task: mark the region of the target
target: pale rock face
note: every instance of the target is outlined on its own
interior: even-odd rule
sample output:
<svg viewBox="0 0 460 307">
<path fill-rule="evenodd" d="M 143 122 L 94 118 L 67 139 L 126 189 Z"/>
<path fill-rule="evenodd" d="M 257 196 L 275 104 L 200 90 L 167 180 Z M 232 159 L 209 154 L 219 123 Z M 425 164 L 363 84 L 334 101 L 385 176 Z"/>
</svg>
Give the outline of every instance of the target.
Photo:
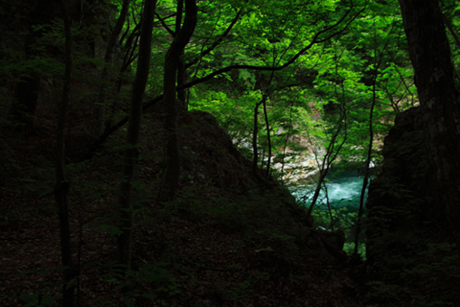
<svg viewBox="0 0 460 307">
<path fill-rule="evenodd" d="M 278 162 L 273 165 L 274 169 L 279 172 L 283 171 L 282 180 L 288 185 L 309 184 L 315 182 L 315 178 L 318 173 L 319 168 L 318 167 L 314 155 L 308 153 L 306 154 L 300 154 L 297 156 L 287 156 L 283 167 L 283 163 Z"/>
<path fill-rule="evenodd" d="M 293 150 L 289 148 L 286 151 L 286 155 L 284 159 L 284 168 L 282 161 L 272 156 L 272 167 L 278 172 L 283 172 L 282 179 L 286 185 L 311 184 L 314 183 L 318 174 L 319 168 L 311 149 L 306 146 L 306 150 L 301 152 Z M 232 139 L 233 143 L 240 147 L 248 149 L 252 151 L 252 143 L 246 140 L 236 139 Z M 320 156 L 324 154 L 322 148 L 318 154 Z M 267 162 L 268 158 L 265 158 L 264 161 Z"/>
</svg>

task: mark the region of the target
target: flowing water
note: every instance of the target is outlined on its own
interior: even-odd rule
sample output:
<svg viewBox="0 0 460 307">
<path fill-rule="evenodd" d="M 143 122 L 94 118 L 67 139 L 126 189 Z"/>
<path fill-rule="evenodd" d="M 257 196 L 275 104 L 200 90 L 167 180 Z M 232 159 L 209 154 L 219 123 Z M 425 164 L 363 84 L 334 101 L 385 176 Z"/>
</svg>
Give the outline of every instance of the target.
<svg viewBox="0 0 460 307">
<path fill-rule="evenodd" d="M 360 198 L 363 182 L 363 176 L 355 170 L 331 169 L 326 179 L 327 193 L 333 216 L 333 224 L 334 229 L 340 228 L 345 231 L 349 243 L 354 241 L 356 226 L 357 213 L 359 209 Z M 314 208 L 313 214 L 317 226 L 323 229 L 332 229 L 330 216 L 328 208 L 325 189 L 323 187 Z M 299 185 L 291 188 L 291 192 L 297 199 L 301 203 L 308 207 L 310 206 L 316 186 L 316 184 L 310 185 Z M 360 239 L 360 243 L 365 243 L 365 224 L 361 225 Z M 367 197 L 367 190 L 366 188 L 364 203 L 365 204 Z"/>
<path fill-rule="evenodd" d="M 350 212 L 357 211 L 359 208 L 360 196 L 363 183 L 363 177 L 357 171 L 351 170 L 338 170 L 332 169 L 329 173 L 326 179 L 327 194 L 332 208 L 339 208 L 346 207 Z M 316 184 L 310 185 L 301 185 L 293 187 L 291 191 L 293 195 L 307 206 L 309 206 L 312 200 L 313 195 L 316 188 Z M 326 210 L 327 202 L 325 188 L 323 188 L 315 205 Z M 365 201 L 367 196 L 367 190 L 365 196 Z"/>
</svg>

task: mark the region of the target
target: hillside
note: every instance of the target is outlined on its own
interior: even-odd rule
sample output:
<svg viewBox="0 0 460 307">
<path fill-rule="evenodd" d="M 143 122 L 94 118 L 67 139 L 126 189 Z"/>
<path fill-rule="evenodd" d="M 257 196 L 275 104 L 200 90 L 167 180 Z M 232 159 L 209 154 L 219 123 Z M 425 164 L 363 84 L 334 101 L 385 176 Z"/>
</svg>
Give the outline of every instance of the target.
<svg viewBox="0 0 460 307">
<path fill-rule="evenodd" d="M 183 172 L 177 200 L 167 204 L 158 204 L 155 200 L 160 179 L 161 167 L 160 115 L 151 114 L 145 119 L 150 122 L 142 138 L 142 150 L 135 196 L 137 213 L 135 218 L 134 269 L 123 282 L 114 266 L 116 250 L 114 220 L 117 204 L 116 194 L 120 169 L 119 164 L 121 134 L 114 136 L 91 161 L 68 164 L 68 176 L 71 181 L 70 206 L 74 257 L 78 260 L 80 272 L 79 287 L 80 306 L 109 306 L 121 300 L 120 289 L 122 285 L 129 286 L 139 306 L 306 306 L 357 306 L 356 297 L 359 293 L 354 273 L 346 263 L 346 258 L 340 250 L 340 239 L 333 241 L 334 235 L 313 230 L 304 210 L 297 205 L 292 196 L 273 181 L 268 186 L 260 184 L 252 173 L 250 163 L 234 148 L 229 137 L 218 125 L 212 115 L 202 112 L 187 112 L 180 115 L 180 135 Z M 8 144 L 9 171 L 2 174 L 1 224 L 2 284 L 0 291 L 2 306 L 17 306 L 40 300 L 45 307 L 52 299 L 60 300 L 60 259 L 58 222 L 52 193 L 53 185 L 52 150 L 54 143 L 52 127 L 37 127 L 35 134 L 24 137 L 3 134 L 3 144 Z"/>
<path fill-rule="evenodd" d="M 307 5 L 296 1 L 127 0 L 0 1 L 0 306 L 277 306 L 456 307 L 459 301 L 460 191 L 460 162 L 459 53 L 460 5 L 459 1 L 411 0 L 387 1 L 313 1 Z M 327 183 L 338 168 L 363 171 L 361 201 L 369 179 L 367 203 L 362 215 L 343 209 L 325 211 L 312 201 L 313 219 L 283 184 Z M 347 256 L 354 232 L 367 234 L 359 238 L 361 255 Z M 334 203 L 351 203 L 341 195 Z M 362 224 L 352 226 L 356 215 Z"/>
</svg>

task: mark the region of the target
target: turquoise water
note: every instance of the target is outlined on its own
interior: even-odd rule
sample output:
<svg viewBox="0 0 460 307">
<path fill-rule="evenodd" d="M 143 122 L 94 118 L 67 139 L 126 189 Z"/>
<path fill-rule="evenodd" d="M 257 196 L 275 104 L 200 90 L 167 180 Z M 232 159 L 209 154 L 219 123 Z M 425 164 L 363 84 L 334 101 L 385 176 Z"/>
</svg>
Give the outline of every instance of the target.
<svg viewBox="0 0 460 307">
<path fill-rule="evenodd" d="M 330 174 L 328 174 L 326 183 L 330 205 L 333 213 L 333 226 L 332 226 L 326 200 L 326 194 L 323 188 L 315 205 L 313 214 L 316 226 L 326 229 L 340 229 L 344 230 L 347 238 L 347 242 L 354 242 L 354 238 L 356 233 L 356 227 L 357 213 L 359 209 L 360 198 L 363 181 L 363 177 L 357 171 L 349 170 L 331 170 Z M 311 185 L 301 185 L 291 188 L 291 193 L 296 197 L 299 202 L 304 203 L 306 207 L 310 206 L 314 192 L 316 188 L 316 184 Z M 362 223 L 359 241 L 361 243 L 365 243 L 365 225 Z M 366 189 L 364 205 L 367 197 L 367 191 Z M 319 207 L 320 211 L 316 211 Z"/>
<path fill-rule="evenodd" d="M 332 208 L 339 208 L 346 207 L 351 212 L 358 211 L 362 186 L 363 184 L 363 177 L 357 171 L 349 170 L 331 170 L 326 179 L 326 184 L 330 203 Z M 301 202 L 308 206 L 311 204 L 312 198 L 316 187 L 316 183 L 311 185 L 301 185 L 291 188 L 291 193 Z M 315 205 L 318 206 L 322 209 L 326 210 L 327 208 L 326 194 L 324 188 L 323 188 Z M 365 196 L 365 201 L 367 197 L 367 190 Z"/>
</svg>

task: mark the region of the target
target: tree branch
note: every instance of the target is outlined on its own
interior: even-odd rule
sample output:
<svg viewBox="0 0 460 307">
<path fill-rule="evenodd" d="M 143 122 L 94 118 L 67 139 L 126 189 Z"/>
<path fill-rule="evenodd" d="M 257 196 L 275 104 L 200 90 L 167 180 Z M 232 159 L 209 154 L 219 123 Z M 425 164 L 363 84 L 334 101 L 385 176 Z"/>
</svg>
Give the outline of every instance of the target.
<svg viewBox="0 0 460 307">
<path fill-rule="evenodd" d="M 190 62 L 185 65 L 186 69 L 193 65 L 195 64 L 202 58 L 208 54 L 219 45 L 232 29 L 241 16 L 242 12 L 243 12 L 243 8 L 241 8 L 237 13 L 235 17 L 227 28 L 218 38 L 209 48 L 203 51 L 200 55 Z"/>
<path fill-rule="evenodd" d="M 349 14 L 353 8 L 353 4 L 349 11 L 338 21 L 335 24 L 316 33 L 313 38 L 309 45 L 308 45 L 302 49 L 288 61 L 284 64 L 280 66 L 265 66 L 243 65 L 232 65 L 218 70 L 202 78 L 194 80 L 186 84 L 182 87 L 178 88 L 179 90 L 191 87 L 197 84 L 202 83 L 211 79 L 218 75 L 228 72 L 234 69 L 248 69 L 266 71 L 278 71 L 284 69 L 292 64 L 302 55 L 308 50 L 312 48 L 315 44 L 326 41 L 344 32 L 349 25 L 365 10 L 366 6 L 362 9 L 348 22 L 344 28 L 336 32 L 335 32 L 323 39 L 319 40 L 318 37 L 322 34 L 333 29 L 343 22 Z"/>
<path fill-rule="evenodd" d="M 157 17 L 164 28 L 172 37 L 175 37 L 176 33 L 172 30 L 170 28 L 165 22 L 164 19 L 166 18 L 161 18 L 161 16 L 157 13 L 155 13 L 156 17 Z M 167 17 L 167 18 L 175 16 L 177 14 L 173 14 Z"/>
<path fill-rule="evenodd" d="M 344 15 L 341 19 L 334 24 L 316 33 L 309 45 L 300 50 L 299 52 L 283 65 L 275 67 L 271 66 L 236 65 L 232 65 L 218 70 L 202 78 L 194 80 L 175 89 L 179 91 L 207 81 L 218 75 L 228 72 L 234 69 L 249 69 L 265 71 L 278 71 L 283 69 L 294 63 L 297 59 L 316 44 L 327 40 L 344 32 L 347 27 L 364 11 L 367 6 L 367 2 L 363 9 L 356 13 L 343 29 L 337 31 L 328 36 L 324 39 L 318 40 L 318 37 L 322 34 L 335 28 L 342 23 L 351 12 L 354 6 L 353 3 L 350 9 Z M 108 129 L 96 140 L 91 148 L 82 160 L 86 160 L 91 158 L 98 147 L 103 144 L 110 135 L 121 127 L 129 120 L 129 116 L 127 116 L 112 127 Z M 163 94 L 156 97 L 152 100 L 145 102 L 142 110 L 144 110 L 152 106 L 156 103 L 163 99 Z"/>
</svg>

